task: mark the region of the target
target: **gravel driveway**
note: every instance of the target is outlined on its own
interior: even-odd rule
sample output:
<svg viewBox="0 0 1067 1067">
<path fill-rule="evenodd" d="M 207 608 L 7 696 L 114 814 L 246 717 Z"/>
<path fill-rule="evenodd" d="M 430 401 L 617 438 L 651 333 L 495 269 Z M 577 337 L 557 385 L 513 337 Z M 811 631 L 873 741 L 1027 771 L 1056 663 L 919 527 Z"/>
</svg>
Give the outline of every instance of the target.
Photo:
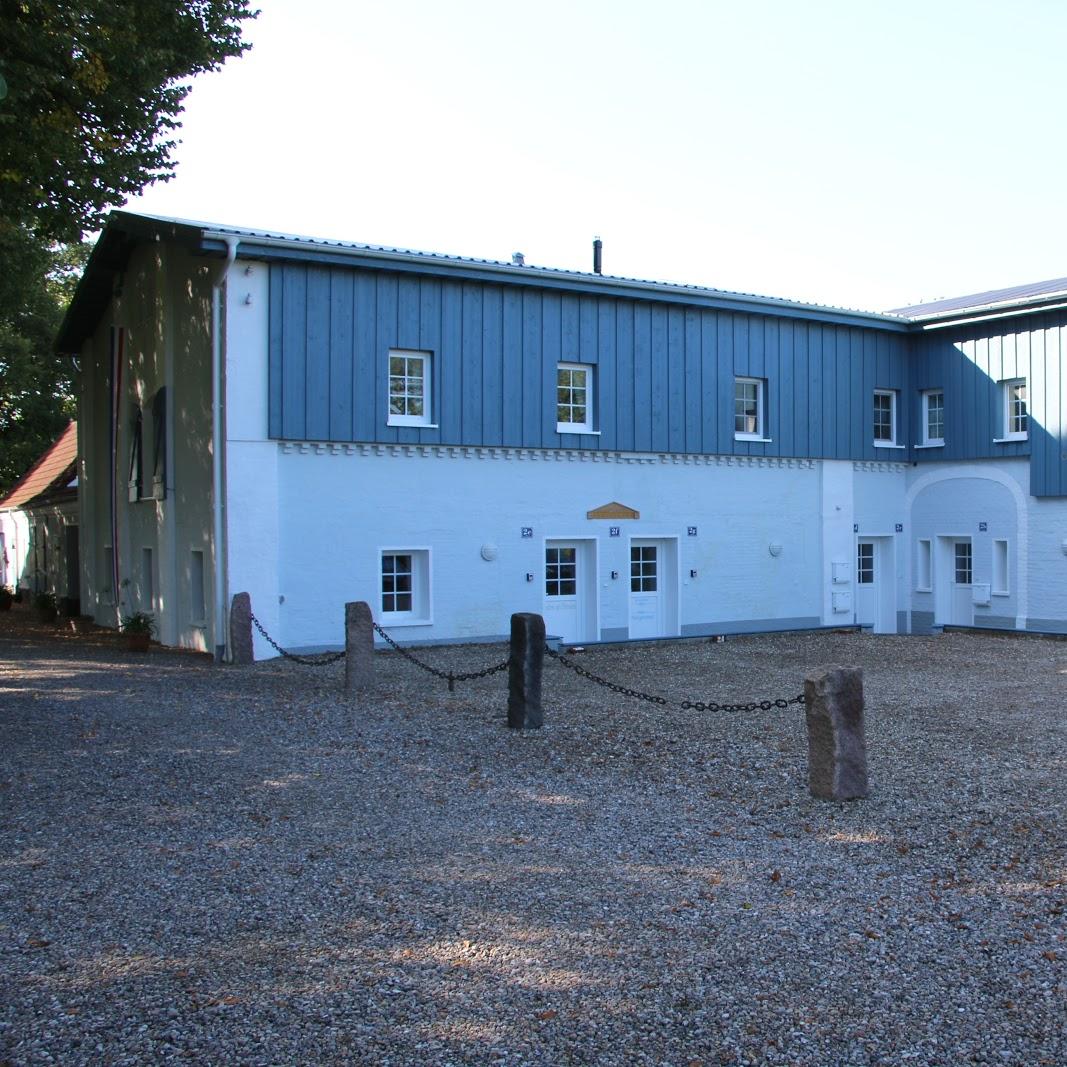
<svg viewBox="0 0 1067 1067">
<path fill-rule="evenodd" d="M 651 706 L 613 695 L 547 662 L 544 730 L 524 736 L 505 729 L 505 675 L 463 685 L 455 696 L 392 653 L 377 657 L 380 697 L 363 710 L 340 699 L 342 666 L 314 669 L 276 662 L 218 669 L 199 657 L 157 650 L 137 657 L 101 635 L 61 636 L 0 614 L 0 1064 L 662 1064 L 666 1065 L 1067 1064 L 1067 642 L 972 635 L 908 638 L 816 633 L 587 650 L 581 665 L 616 680 L 682 698 L 729 701 L 796 695 L 806 670 L 832 662 L 864 667 L 872 797 L 844 805 L 809 798 L 802 708 L 719 716 Z M 462 670 L 499 661 L 503 648 L 428 649 L 432 662 Z"/>
</svg>

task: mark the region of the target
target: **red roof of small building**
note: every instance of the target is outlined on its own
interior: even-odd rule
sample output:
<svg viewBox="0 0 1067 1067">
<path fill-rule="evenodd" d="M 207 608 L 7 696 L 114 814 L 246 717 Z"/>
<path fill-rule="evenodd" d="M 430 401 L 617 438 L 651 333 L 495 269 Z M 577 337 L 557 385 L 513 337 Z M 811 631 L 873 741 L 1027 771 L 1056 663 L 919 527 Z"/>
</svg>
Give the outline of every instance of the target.
<svg viewBox="0 0 1067 1067">
<path fill-rule="evenodd" d="M 73 419 L 52 445 L 46 450 L 29 470 L 0 501 L 0 508 L 16 508 L 24 505 L 46 491 L 65 488 L 76 474 L 77 440 L 77 423 Z"/>
</svg>

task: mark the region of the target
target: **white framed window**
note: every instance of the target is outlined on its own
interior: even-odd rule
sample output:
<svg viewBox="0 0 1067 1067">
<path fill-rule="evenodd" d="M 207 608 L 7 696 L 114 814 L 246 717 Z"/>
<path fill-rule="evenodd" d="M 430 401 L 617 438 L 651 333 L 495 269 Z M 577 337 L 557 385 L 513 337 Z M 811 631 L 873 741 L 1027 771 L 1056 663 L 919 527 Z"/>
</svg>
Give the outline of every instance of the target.
<svg viewBox="0 0 1067 1067">
<path fill-rule="evenodd" d="M 430 600 L 430 553 L 428 548 L 389 548 L 380 550 L 380 602 L 383 625 L 425 625 L 431 621 Z"/>
<path fill-rule="evenodd" d="M 389 369 L 388 424 L 402 426 L 432 426 L 432 358 L 430 353 L 404 350 L 389 350 Z"/>
<path fill-rule="evenodd" d="M 954 545 L 954 580 L 957 585 L 971 585 L 973 576 L 972 567 L 972 546 L 970 541 L 956 541 Z"/>
<path fill-rule="evenodd" d="M 1006 596 L 1010 594 L 1009 581 L 1009 568 L 1008 541 L 1004 539 L 994 539 L 992 543 L 993 554 L 992 559 L 992 572 L 991 591 L 992 595 Z"/>
<path fill-rule="evenodd" d="M 570 363 L 559 363 L 557 369 L 557 433 L 593 433 L 594 375 L 592 366 Z"/>
<path fill-rule="evenodd" d="M 998 441 L 1014 441 L 1028 439 L 1027 383 L 1025 378 L 1018 378 L 1001 382 L 1003 401 L 1003 436 Z"/>
<path fill-rule="evenodd" d="M 735 431 L 735 439 L 744 440 L 766 440 L 765 409 L 765 380 L 756 378 L 736 377 L 735 382 L 734 407 Z"/>
<path fill-rule="evenodd" d="M 930 539 L 918 539 L 917 546 L 916 591 L 923 592 L 932 592 L 932 543 Z"/>
<path fill-rule="evenodd" d="M 868 585 L 874 583 L 874 542 L 859 542 L 857 546 L 857 585 Z"/>
<path fill-rule="evenodd" d="M 944 445 L 944 391 L 940 389 L 930 389 L 922 392 L 922 411 L 923 445 L 928 446 L 939 446 Z"/>
<path fill-rule="evenodd" d="M 893 390 L 887 390 L 879 389 L 874 391 L 873 400 L 873 430 L 874 446 L 879 447 L 897 447 L 897 392 Z"/>
</svg>

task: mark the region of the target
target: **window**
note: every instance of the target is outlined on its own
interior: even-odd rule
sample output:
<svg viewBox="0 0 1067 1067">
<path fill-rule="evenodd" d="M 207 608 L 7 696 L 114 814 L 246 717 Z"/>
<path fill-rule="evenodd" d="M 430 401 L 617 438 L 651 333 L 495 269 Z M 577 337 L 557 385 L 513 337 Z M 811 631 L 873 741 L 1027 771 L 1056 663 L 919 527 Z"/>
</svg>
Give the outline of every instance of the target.
<svg viewBox="0 0 1067 1067">
<path fill-rule="evenodd" d="M 923 444 L 929 446 L 944 445 L 944 392 L 940 389 L 933 389 L 922 392 L 922 410 Z"/>
<path fill-rule="evenodd" d="M 873 421 L 874 431 L 874 442 L 875 446 L 890 447 L 896 446 L 896 403 L 897 395 L 895 390 L 875 390 L 874 395 Z"/>
<path fill-rule="evenodd" d="M 557 433 L 593 433 L 593 368 L 585 365 L 560 363 L 557 369 Z"/>
<path fill-rule="evenodd" d="M 142 497 L 142 465 L 143 443 L 143 416 L 140 407 L 136 408 L 131 430 L 130 459 L 128 485 L 128 501 L 136 501 Z"/>
<path fill-rule="evenodd" d="M 993 544 L 991 594 L 1005 596 L 1009 594 L 1008 549 L 1008 541 L 1004 539 L 994 539 Z"/>
<path fill-rule="evenodd" d="M 402 426 L 431 426 L 432 367 L 430 353 L 393 350 L 389 354 L 389 397 L 388 424 Z"/>
<path fill-rule="evenodd" d="M 657 549 L 655 545 L 631 546 L 631 593 L 657 592 Z"/>
<path fill-rule="evenodd" d="M 862 542 L 858 544 L 857 559 L 857 585 L 874 584 L 874 544 L 869 542 Z"/>
<path fill-rule="evenodd" d="M 972 547 L 970 542 L 956 542 L 954 546 L 955 578 L 955 583 L 959 585 L 970 585 L 972 581 Z"/>
<path fill-rule="evenodd" d="M 190 607 L 191 621 L 195 624 L 202 624 L 206 622 L 205 566 L 204 550 L 192 550 L 190 560 Z"/>
<path fill-rule="evenodd" d="M 381 551 L 380 564 L 381 594 L 381 612 L 387 625 L 408 624 L 425 624 L 430 622 L 429 599 L 429 551 L 425 549 L 386 549 Z"/>
<path fill-rule="evenodd" d="M 765 439 L 765 382 L 761 379 L 740 377 L 735 379 L 735 439 Z"/>
<path fill-rule="evenodd" d="M 576 551 L 575 547 L 546 547 L 546 596 L 550 597 L 573 596 L 577 595 Z"/>
<path fill-rule="evenodd" d="M 928 539 L 922 539 L 918 540 L 916 591 L 932 592 L 932 542 Z"/>
<path fill-rule="evenodd" d="M 1002 382 L 1004 411 L 1003 419 L 1004 427 L 1004 436 L 999 440 L 1026 440 L 1028 433 L 1027 384 L 1025 379 L 1015 379 Z"/>
</svg>

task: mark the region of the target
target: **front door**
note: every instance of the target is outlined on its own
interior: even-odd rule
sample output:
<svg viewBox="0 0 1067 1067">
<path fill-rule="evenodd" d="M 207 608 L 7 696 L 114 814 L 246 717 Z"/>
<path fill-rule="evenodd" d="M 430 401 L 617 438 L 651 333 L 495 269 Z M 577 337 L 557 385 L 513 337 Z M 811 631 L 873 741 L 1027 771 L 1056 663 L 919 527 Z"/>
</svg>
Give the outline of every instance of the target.
<svg viewBox="0 0 1067 1067">
<path fill-rule="evenodd" d="M 548 540 L 545 546 L 545 579 L 543 612 L 547 634 L 558 638 L 564 643 L 572 644 L 595 639 L 595 613 L 592 600 L 595 595 L 595 586 L 590 585 L 595 575 L 595 565 L 592 558 L 593 552 L 589 543 L 581 540 Z"/>
<path fill-rule="evenodd" d="M 676 569 L 672 542 L 665 539 L 634 539 L 630 548 L 629 638 L 636 639 L 677 635 L 674 604 Z"/>
<path fill-rule="evenodd" d="M 876 633 L 896 633 L 896 627 L 894 591 L 895 587 L 892 564 L 892 540 L 888 537 L 877 537 L 857 541 L 856 577 L 856 622 L 863 626 L 868 626 Z"/>
<path fill-rule="evenodd" d="M 956 539 L 953 543 L 953 548 L 950 602 L 950 622 L 955 625 L 969 626 L 973 624 L 972 571 L 972 544 L 970 539 Z"/>
</svg>

